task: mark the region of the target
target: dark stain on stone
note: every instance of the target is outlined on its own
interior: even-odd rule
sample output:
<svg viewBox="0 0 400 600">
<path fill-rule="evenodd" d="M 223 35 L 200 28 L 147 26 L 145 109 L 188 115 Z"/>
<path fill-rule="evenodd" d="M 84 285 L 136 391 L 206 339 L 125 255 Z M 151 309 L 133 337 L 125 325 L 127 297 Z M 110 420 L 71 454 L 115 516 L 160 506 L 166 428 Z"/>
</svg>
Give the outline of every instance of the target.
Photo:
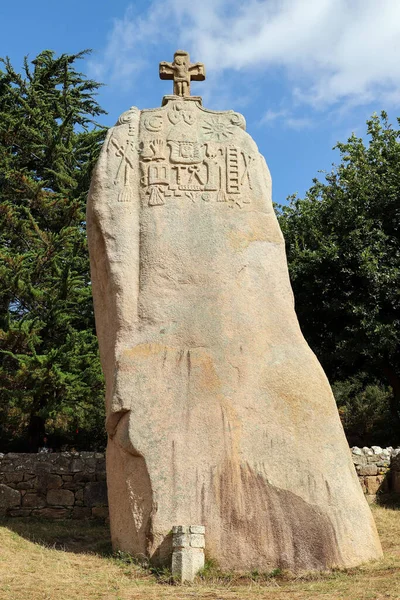
<svg viewBox="0 0 400 600">
<path fill-rule="evenodd" d="M 201 518 L 203 524 L 205 522 L 206 512 L 205 493 L 205 485 L 203 482 L 201 489 Z"/>
<path fill-rule="evenodd" d="M 334 528 L 329 518 L 318 506 L 308 503 L 293 492 L 276 487 L 271 484 L 248 465 L 236 465 L 227 461 L 214 488 L 219 490 L 219 498 L 213 499 L 219 508 L 220 516 L 223 523 L 220 542 L 222 554 L 229 547 L 232 557 L 225 553 L 226 558 L 224 568 L 229 568 L 229 563 L 246 565 L 253 564 L 255 568 L 283 568 L 297 571 L 326 569 L 342 564 Z M 232 540 L 238 541 L 232 545 Z"/>
<path fill-rule="evenodd" d="M 187 365 L 188 377 L 190 377 L 191 371 L 191 359 L 190 350 L 188 350 L 187 353 Z"/>
<path fill-rule="evenodd" d="M 332 498 L 331 490 L 329 485 L 328 481 L 325 480 L 325 487 L 326 485 L 327 494 L 329 502 L 331 502 Z"/>
<path fill-rule="evenodd" d="M 172 449 L 171 453 L 172 463 L 172 498 L 173 512 L 171 516 L 173 523 L 175 518 L 177 507 L 177 481 L 176 458 L 176 451 L 175 442 L 176 441 L 172 440 Z"/>
</svg>

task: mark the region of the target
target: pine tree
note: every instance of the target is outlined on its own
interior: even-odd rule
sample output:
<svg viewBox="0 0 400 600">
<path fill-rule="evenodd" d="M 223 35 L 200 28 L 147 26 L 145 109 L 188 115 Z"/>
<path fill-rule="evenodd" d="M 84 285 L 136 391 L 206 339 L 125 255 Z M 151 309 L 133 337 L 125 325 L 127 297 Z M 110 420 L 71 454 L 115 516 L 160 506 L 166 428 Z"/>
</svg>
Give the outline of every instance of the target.
<svg viewBox="0 0 400 600">
<path fill-rule="evenodd" d="M 103 384 L 95 334 L 85 227 L 85 206 L 91 172 L 105 134 L 105 129 L 97 125 L 95 118 L 104 113 L 95 99 L 100 84 L 87 78 L 75 69 L 76 62 L 84 57 L 88 51 L 56 57 L 52 51 L 47 50 L 40 53 L 30 65 L 26 58 L 22 75 L 15 71 L 9 59 L 1 59 L 0 82 L 0 275 L 2 284 L 0 291 L 0 360 L 1 450 L 28 447 L 34 451 L 46 428 L 60 434 L 65 441 L 76 441 L 77 430 L 89 446 L 99 444 L 103 427 Z"/>
</svg>

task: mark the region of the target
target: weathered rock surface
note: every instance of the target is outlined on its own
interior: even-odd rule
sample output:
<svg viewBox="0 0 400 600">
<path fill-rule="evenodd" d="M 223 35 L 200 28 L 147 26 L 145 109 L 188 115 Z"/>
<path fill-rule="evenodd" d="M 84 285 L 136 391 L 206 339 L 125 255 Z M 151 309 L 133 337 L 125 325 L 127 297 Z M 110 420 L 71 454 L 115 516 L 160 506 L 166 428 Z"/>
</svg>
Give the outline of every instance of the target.
<svg viewBox="0 0 400 600">
<path fill-rule="evenodd" d="M 91 182 L 87 219 L 97 330 L 106 385 L 107 425 L 109 436 L 107 455 L 108 489 L 113 547 L 149 557 L 161 563 L 171 559 L 170 531 L 173 525 L 198 523 L 206 526 L 206 552 L 225 569 L 264 569 L 282 567 L 296 570 L 355 565 L 382 555 L 372 516 L 360 487 L 327 378 L 303 337 L 297 321 L 287 268 L 284 241 L 272 207 L 270 173 L 252 138 L 245 131 L 244 117 L 236 113 L 208 111 L 192 98 L 172 97 L 161 108 L 141 111 L 131 107 L 109 132 Z"/>
<path fill-rule="evenodd" d="M 0 508 L 8 508 L 18 506 L 20 505 L 20 493 L 17 491 L 5 485 L 0 484 Z"/>
<path fill-rule="evenodd" d="M 75 501 L 75 496 L 73 492 L 67 489 L 50 489 L 47 494 L 47 504 L 51 506 L 73 506 Z"/>
<path fill-rule="evenodd" d="M 103 506 L 107 506 L 107 486 L 105 481 L 99 481 L 97 482 L 92 482 L 87 484 L 84 491 L 84 497 L 85 505 L 91 507 Z"/>
</svg>

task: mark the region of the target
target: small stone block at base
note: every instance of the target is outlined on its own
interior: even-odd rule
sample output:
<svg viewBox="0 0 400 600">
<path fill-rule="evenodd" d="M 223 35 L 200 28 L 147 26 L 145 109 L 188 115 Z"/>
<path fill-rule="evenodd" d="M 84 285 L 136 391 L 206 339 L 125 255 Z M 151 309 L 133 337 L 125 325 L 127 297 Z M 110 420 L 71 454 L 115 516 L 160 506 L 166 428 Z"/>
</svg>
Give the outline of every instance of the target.
<svg viewBox="0 0 400 600">
<path fill-rule="evenodd" d="M 174 526 L 173 531 L 172 575 L 176 582 L 192 582 L 197 574 L 204 566 L 205 527 L 201 526 Z"/>
<path fill-rule="evenodd" d="M 178 534 L 186 534 L 190 532 L 190 527 L 186 526 L 173 526 L 172 531 L 173 535 Z"/>
<path fill-rule="evenodd" d="M 176 548 L 183 548 L 191 546 L 190 541 L 190 537 L 192 537 L 188 534 L 180 533 L 175 533 L 177 534 L 173 534 L 173 547 Z"/>
<path fill-rule="evenodd" d="M 190 546 L 193 548 L 204 548 L 205 546 L 205 536 L 201 534 L 191 534 L 190 537 Z"/>
<path fill-rule="evenodd" d="M 204 537 L 205 533 L 205 526 L 201 525 L 197 525 L 197 526 L 192 525 L 189 529 L 191 534 L 202 534 Z"/>
</svg>

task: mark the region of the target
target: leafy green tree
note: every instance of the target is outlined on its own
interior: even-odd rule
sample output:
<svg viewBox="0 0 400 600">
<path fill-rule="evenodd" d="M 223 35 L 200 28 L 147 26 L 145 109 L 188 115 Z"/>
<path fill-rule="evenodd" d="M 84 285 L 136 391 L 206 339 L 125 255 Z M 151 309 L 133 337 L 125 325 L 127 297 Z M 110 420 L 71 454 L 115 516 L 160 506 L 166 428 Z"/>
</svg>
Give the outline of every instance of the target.
<svg viewBox="0 0 400 600">
<path fill-rule="evenodd" d="M 400 432 L 400 245 L 400 131 L 389 124 L 387 114 L 382 112 L 380 117 L 375 114 L 367 123 L 368 143 L 353 135 L 344 143 L 336 144 L 342 160 L 321 182 L 317 178 L 303 200 L 293 196 L 289 206 L 280 208 L 279 219 L 286 240 L 289 266 L 296 302 L 296 308 L 304 334 L 321 361 L 332 381 L 342 381 L 360 372 L 367 372 L 372 379 L 384 382 L 391 387 L 390 403 L 391 415 Z"/>
<path fill-rule="evenodd" d="M 396 430 L 389 410 L 391 390 L 381 382 L 371 380 L 370 374 L 361 372 L 343 381 L 337 381 L 333 383 L 332 387 L 339 411 L 350 445 L 365 446 L 389 444 L 396 436 Z"/>
<path fill-rule="evenodd" d="M 62 440 L 74 443 L 77 434 L 84 438 L 87 446 L 100 444 L 103 427 L 103 384 L 95 334 L 85 227 L 85 206 L 92 168 L 97 158 L 106 131 L 95 122 L 96 117 L 104 112 L 94 98 L 100 85 L 76 71 L 75 65 L 88 51 L 56 57 L 52 51 L 47 50 L 40 53 L 30 65 L 26 58 L 22 75 L 15 71 L 9 59 L 1 59 L 0 82 L 0 276 L 2 284 L 0 291 L 0 360 L 1 450 L 13 447 L 36 449 L 44 430 L 60 434 Z"/>
</svg>

